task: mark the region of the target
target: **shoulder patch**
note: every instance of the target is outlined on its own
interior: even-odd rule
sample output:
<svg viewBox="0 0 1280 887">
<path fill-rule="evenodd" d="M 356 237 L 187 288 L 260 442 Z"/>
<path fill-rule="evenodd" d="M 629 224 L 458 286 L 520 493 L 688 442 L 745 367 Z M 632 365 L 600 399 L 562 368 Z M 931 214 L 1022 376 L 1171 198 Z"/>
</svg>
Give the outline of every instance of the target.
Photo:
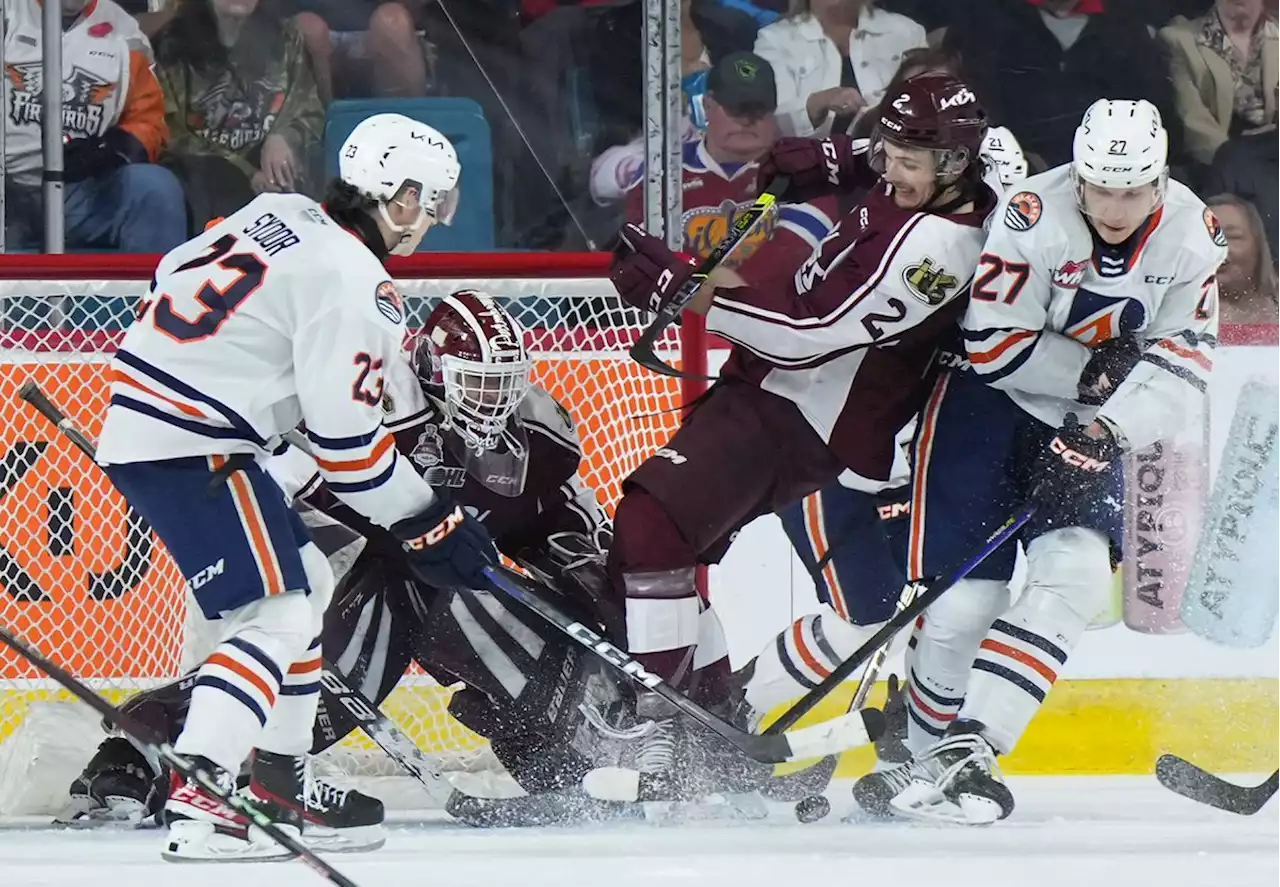
<svg viewBox="0 0 1280 887">
<path fill-rule="evenodd" d="M 925 257 L 920 261 L 905 268 L 902 275 L 905 284 L 910 292 L 921 301 L 930 306 L 937 305 L 946 300 L 959 283 L 957 277 L 947 272 L 941 267 L 935 267 L 933 258 Z"/>
<path fill-rule="evenodd" d="M 1029 229 L 1037 223 L 1042 213 L 1042 201 L 1034 192 L 1022 191 L 1012 196 L 1009 200 L 1004 213 L 1005 224 L 1010 228 L 1017 231 L 1024 231 Z"/>
<path fill-rule="evenodd" d="M 405 318 L 403 299 L 391 281 L 384 281 L 377 286 L 375 293 L 375 303 L 379 312 L 390 321 L 397 324 L 404 322 Z"/>
<path fill-rule="evenodd" d="M 1203 212 L 1203 216 L 1204 222 L 1213 243 L 1221 247 L 1227 247 L 1228 243 L 1224 230 L 1216 216 L 1210 208 L 1206 207 Z"/>
</svg>

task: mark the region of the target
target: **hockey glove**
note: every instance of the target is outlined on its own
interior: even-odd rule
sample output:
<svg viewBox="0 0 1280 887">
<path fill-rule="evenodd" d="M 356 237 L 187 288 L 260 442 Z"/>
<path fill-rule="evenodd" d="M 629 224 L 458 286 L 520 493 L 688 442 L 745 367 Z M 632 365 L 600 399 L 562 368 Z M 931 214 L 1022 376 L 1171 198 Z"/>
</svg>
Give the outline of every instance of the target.
<svg viewBox="0 0 1280 887">
<path fill-rule="evenodd" d="M 791 178 L 784 197 L 791 202 L 801 202 L 854 186 L 859 178 L 859 162 L 853 151 L 853 139 L 843 135 L 834 135 L 825 139 L 799 138 L 788 137 L 779 139 L 761 161 L 757 175 L 757 191 L 763 191 L 777 175 L 784 175 Z"/>
<path fill-rule="evenodd" d="M 655 313 L 665 307 L 679 292 L 692 276 L 696 266 L 693 258 L 683 254 L 672 252 L 660 238 L 651 235 L 636 225 L 628 223 L 621 229 L 610 272 L 610 279 L 625 303 L 640 310 Z"/>
<path fill-rule="evenodd" d="M 490 586 L 483 569 L 498 562 L 498 555 L 488 531 L 484 525 L 442 491 L 437 490 L 435 499 L 429 507 L 417 516 L 400 521 L 389 529 L 400 540 L 412 567 L 423 581 L 436 588 L 482 589 Z"/>
<path fill-rule="evenodd" d="M 113 127 L 101 135 L 67 140 L 64 145 L 63 156 L 64 180 L 68 182 L 78 182 L 89 178 L 108 174 L 129 163 L 144 162 L 148 159 L 145 148 L 133 135 L 117 127 Z"/>
<path fill-rule="evenodd" d="M 1042 453 L 1035 497 L 1042 502 L 1056 505 L 1070 501 L 1080 501 L 1089 497 L 1094 488 L 1104 483 L 1110 474 L 1113 461 L 1121 455 L 1120 448 L 1108 426 L 1099 422 L 1103 434 L 1096 438 L 1089 435 L 1074 413 L 1067 413 L 1064 423 Z"/>
<path fill-rule="evenodd" d="M 1106 340 L 1093 348 L 1089 360 L 1081 374 L 1078 385 L 1078 399 L 1080 403 L 1090 405 L 1101 405 L 1123 381 L 1143 355 L 1143 346 L 1133 336 L 1122 336 Z"/>
</svg>

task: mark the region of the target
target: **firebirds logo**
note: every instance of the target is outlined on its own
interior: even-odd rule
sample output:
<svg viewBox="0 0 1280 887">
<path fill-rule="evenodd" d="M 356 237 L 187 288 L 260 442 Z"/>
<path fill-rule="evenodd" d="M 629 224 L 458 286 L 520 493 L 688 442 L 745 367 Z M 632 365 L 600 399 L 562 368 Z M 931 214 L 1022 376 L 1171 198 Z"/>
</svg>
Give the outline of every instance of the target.
<svg viewBox="0 0 1280 887">
<path fill-rule="evenodd" d="M 62 110 L 63 130 L 71 139 L 99 134 L 106 129 L 106 102 L 117 90 L 118 84 L 106 80 L 79 66 L 74 66 L 62 83 Z M 43 88 L 42 61 L 5 65 L 5 73 L 11 85 L 8 118 L 17 126 L 42 124 L 42 101 Z"/>
</svg>

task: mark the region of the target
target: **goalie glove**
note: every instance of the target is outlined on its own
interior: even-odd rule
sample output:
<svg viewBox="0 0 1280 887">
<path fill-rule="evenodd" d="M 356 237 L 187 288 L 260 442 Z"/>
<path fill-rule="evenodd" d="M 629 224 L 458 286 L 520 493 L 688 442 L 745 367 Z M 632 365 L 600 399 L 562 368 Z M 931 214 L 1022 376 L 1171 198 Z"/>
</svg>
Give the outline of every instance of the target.
<svg viewBox="0 0 1280 887">
<path fill-rule="evenodd" d="M 1101 405 L 1123 381 L 1140 360 L 1144 350 L 1141 344 L 1132 336 L 1119 336 L 1105 341 L 1092 348 L 1089 360 L 1081 374 L 1078 385 L 1078 401 L 1087 405 Z"/>
<path fill-rule="evenodd" d="M 601 529 L 594 540 L 581 532 L 567 531 L 551 534 L 544 545 L 527 548 L 518 554 L 516 560 L 545 585 L 562 595 L 566 608 L 575 613 L 590 614 L 590 620 L 604 629 L 605 635 L 615 642 L 625 638 L 625 622 L 622 611 L 613 598 L 606 568 L 606 549 L 611 539 L 611 531 Z"/>
<path fill-rule="evenodd" d="M 636 225 L 628 223 L 619 231 L 619 241 L 614 250 L 610 279 L 625 303 L 642 311 L 657 313 L 669 303 L 692 277 L 696 267 L 695 260 L 689 256 L 671 251 L 662 239 L 649 234 Z"/>
<path fill-rule="evenodd" d="M 401 542 L 411 566 L 424 583 L 437 588 L 481 589 L 489 587 L 490 583 L 484 573 L 485 568 L 498 562 L 498 553 L 486 527 L 443 491 L 437 489 L 436 497 L 428 508 L 416 516 L 398 522 L 389 529 Z"/>
</svg>

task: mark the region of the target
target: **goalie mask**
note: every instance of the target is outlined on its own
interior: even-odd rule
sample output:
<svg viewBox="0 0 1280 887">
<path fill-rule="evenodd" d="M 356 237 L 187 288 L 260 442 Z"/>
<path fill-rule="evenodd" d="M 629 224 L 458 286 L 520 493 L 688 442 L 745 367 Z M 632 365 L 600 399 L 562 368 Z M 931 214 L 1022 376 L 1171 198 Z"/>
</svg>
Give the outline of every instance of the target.
<svg viewBox="0 0 1280 887">
<path fill-rule="evenodd" d="M 524 330 L 490 295 L 467 289 L 445 297 L 433 311 L 411 345 L 413 367 L 425 391 L 441 405 L 446 422 L 466 447 L 468 462 L 508 452 L 522 464 L 504 469 L 496 465 L 479 472 L 468 470 L 470 474 L 497 491 L 509 495 L 510 482 L 523 479 L 523 460 L 527 449 L 522 431 L 512 428 L 511 418 L 529 391 L 531 362 L 524 344 Z"/>
</svg>

